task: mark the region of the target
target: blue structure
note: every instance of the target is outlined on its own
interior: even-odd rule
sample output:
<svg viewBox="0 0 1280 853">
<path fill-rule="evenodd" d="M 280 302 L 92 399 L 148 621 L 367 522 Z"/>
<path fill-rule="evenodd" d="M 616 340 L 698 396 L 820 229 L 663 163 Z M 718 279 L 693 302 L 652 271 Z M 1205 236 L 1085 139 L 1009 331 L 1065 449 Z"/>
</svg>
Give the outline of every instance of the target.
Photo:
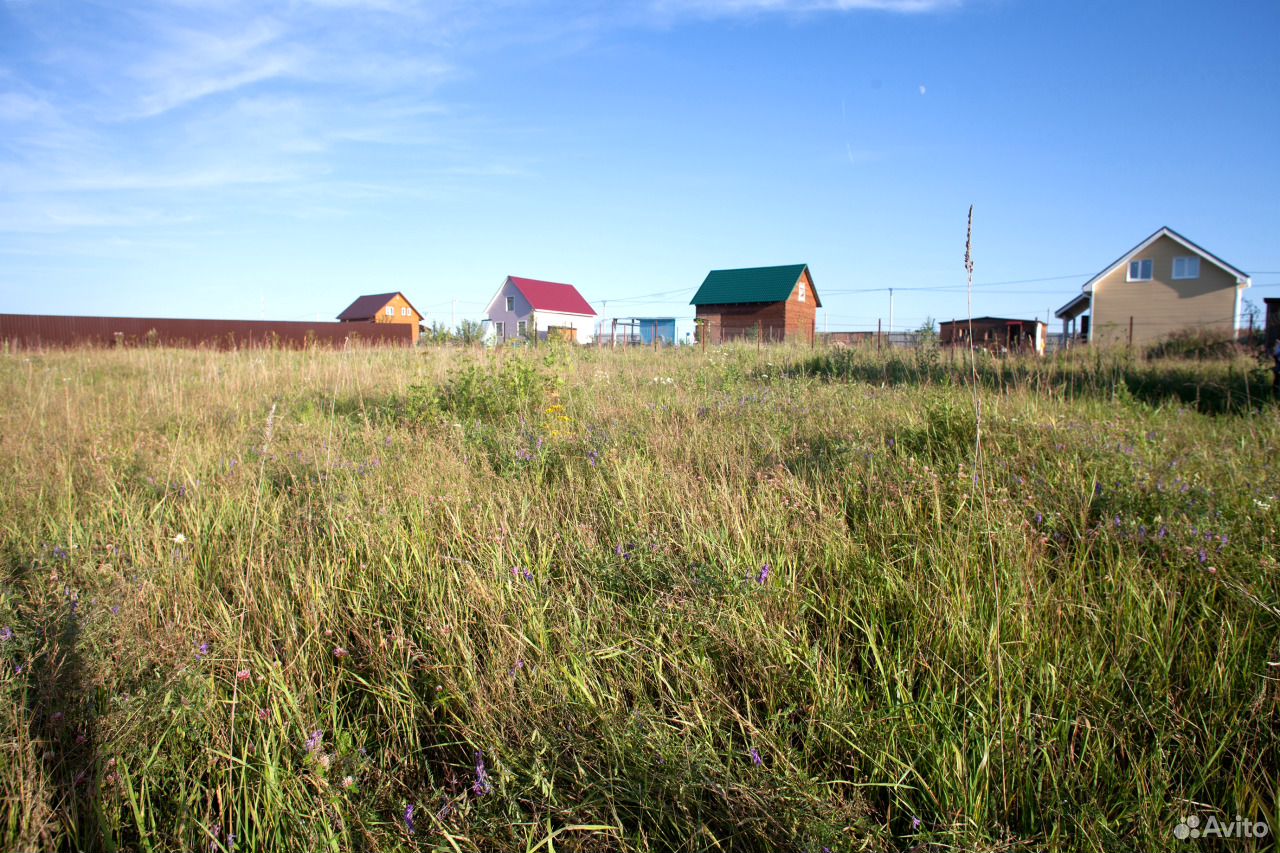
<svg viewBox="0 0 1280 853">
<path fill-rule="evenodd" d="M 652 345 L 656 338 L 661 345 L 671 345 L 676 343 L 676 318 L 633 318 L 634 331 L 639 337 L 640 342 L 645 345 Z"/>
</svg>

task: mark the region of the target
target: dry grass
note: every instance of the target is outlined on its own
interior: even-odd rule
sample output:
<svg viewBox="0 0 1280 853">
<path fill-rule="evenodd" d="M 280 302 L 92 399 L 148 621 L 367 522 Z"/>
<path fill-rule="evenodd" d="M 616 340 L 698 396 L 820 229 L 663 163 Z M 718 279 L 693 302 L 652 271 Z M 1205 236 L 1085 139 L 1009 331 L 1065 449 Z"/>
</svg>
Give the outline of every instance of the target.
<svg viewBox="0 0 1280 853">
<path fill-rule="evenodd" d="M 1274 409 L 1215 416 L 1127 391 L 1120 369 L 1151 378 L 1196 368 L 1087 361 L 992 366 L 982 391 L 986 477 L 975 486 L 971 393 L 946 364 L 747 347 L 700 351 L 474 353 L 102 351 L 3 355 L 0 516 L 4 569 L 0 685 L 8 697 L 0 762 L 3 849 L 286 850 L 623 850 L 1166 849 L 1181 813 L 1243 814 L 1275 825 L 1280 590 L 1276 561 L 1279 434 Z"/>
</svg>

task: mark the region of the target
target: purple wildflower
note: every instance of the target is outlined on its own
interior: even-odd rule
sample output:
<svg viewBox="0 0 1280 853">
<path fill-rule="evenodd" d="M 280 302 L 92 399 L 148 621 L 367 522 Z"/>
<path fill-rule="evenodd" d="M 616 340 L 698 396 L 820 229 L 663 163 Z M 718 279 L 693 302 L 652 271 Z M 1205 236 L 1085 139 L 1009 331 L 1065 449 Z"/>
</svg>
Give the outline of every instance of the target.
<svg viewBox="0 0 1280 853">
<path fill-rule="evenodd" d="M 321 747 L 324 735 L 322 730 L 315 730 L 307 739 L 305 743 L 306 749 L 308 753 L 316 753 Z"/>
<path fill-rule="evenodd" d="M 920 818 L 913 816 L 911 822 L 911 827 L 913 832 L 919 831 L 922 826 L 922 821 Z"/>
<path fill-rule="evenodd" d="M 1207 554 L 1205 550 L 1201 548 L 1198 553 L 1199 563 L 1203 564 L 1207 562 Z"/>
<path fill-rule="evenodd" d="M 404 812 L 403 819 L 407 830 L 410 835 L 415 833 L 414 817 L 415 807 L 413 804 L 408 804 Z"/>
<path fill-rule="evenodd" d="M 11 627 L 7 626 L 0 631 L 0 641 L 6 642 L 14 637 L 14 633 Z"/>
<path fill-rule="evenodd" d="M 1038 527 L 1042 525 L 1044 518 L 1042 513 L 1037 512 L 1034 519 L 1034 524 Z"/>
<path fill-rule="evenodd" d="M 349 656 L 349 652 L 343 647 L 339 646 L 333 649 L 333 654 L 335 658 L 340 660 Z"/>
<path fill-rule="evenodd" d="M 755 747 L 751 747 L 749 754 L 753 765 L 758 767 L 763 765 L 763 761 L 758 751 Z"/>
<path fill-rule="evenodd" d="M 758 583 L 762 585 L 766 583 L 771 573 L 771 569 L 770 565 L 766 563 L 761 568 L 757 579 Z"/>
<path fill-rule="evenodd" d="M 198 660 L 209 654 L 210 650 L 210 644 L 207 642 L 203 642 L 198 648 L 195 656 Z"/>
<path fill-rule="evenodd" d="M 1168 533 L 1167 527 L 1162 525 L 1157 533 L 1157 539 L 1164 539 L 1167 537 Z"/>
<path fill-rule="evenodd" d="M 120 605 L 116 605 L 111 608 L 112 615 L 118 615 L 120 611 Z"/>
<path fill-rule="evenodd" d="M 1095 497 L 1100 496 L 1103 492 L 1103 486 L 1099 483 L 1094 483 L 1094 493 Z"/>
<path fill-rule="evenodd" d="M 477 750 L 475 754 L 475 762 L 476 778 L 473 784 L 472 789 L 476 797 L 482 797 L 492 790 L 483 757 L 482 751 Z"/>
</svg>

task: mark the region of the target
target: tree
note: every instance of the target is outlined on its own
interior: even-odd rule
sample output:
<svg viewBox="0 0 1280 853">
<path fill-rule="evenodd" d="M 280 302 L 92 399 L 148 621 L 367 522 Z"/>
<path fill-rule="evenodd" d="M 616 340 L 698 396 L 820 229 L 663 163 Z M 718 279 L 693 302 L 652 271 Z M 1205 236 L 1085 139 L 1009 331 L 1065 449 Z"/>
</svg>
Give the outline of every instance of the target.
<svg viewBox="0 0 1280 853">
<path fill-rule="evenodd" d="M 463 320 L 457 327 L 454 333 L 455 339 L 463 344 L 470 345 L 478 344 L 483 340 L 484 328 L 481 322 L 473 320 Z"/>
</svg>

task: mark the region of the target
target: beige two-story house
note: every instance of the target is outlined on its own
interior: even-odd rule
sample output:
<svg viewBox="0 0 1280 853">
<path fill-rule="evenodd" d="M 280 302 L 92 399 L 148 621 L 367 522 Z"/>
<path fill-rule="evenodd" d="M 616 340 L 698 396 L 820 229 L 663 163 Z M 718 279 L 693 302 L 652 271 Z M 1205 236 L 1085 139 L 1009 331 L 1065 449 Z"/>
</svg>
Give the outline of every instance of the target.
<svg viewBox="0 0 1280 853">
<path fill-rule="evenodd" d="M 1054 313 L 1063 321 L 1063 332 L 1069 339 L 1105 345 L 1130 344 L 1139 346 L 1160 341 L 1179 331 L 1191 330 L 1231 335 L 1238 328 L 1243 291 L 1251 285 L 1249 276 L 1169 228 L 1163 227 L 1108 266 L 1082 286 L 1082 293 Z"/>
</svg>

